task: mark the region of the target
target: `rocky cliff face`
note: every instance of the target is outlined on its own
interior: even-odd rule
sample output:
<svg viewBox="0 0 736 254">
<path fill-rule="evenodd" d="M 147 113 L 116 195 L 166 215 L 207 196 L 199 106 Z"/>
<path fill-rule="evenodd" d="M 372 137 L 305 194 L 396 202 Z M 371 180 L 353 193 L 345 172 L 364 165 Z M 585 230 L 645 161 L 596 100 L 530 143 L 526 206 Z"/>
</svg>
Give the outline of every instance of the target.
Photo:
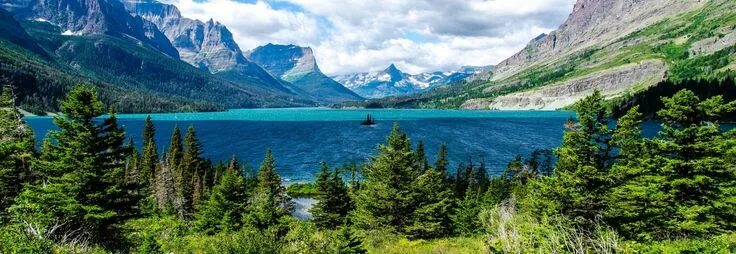
<svg viewBox="0 0 736 254">
<path fill-rule="evenodd" d="M 152 0 L 125 1 L 126 8 L 134 15 L 149 21 L 161 30 L 179 52 L 182 60 L 196 67 L 221 76 L 234 82 L 257 85 L 268 89 L 291 93 L 288 85 L 270 75 L 260 67 L 246 59 L 227 27 L 211 19 L 206 22 L 190 19 L 183 17 L 176 6 L 162 3 Z"/>
<path fill-rule="evenodd" d="M 179 58 L 178 52 L 164 35 L 150 22 L 138 17 L 134 17 L 127 12 L 121 2 L 114 0 L 1 0 L 2 7 L 14 14 L 17 19 L 30 19 L 46 21 L 60 27 L 65 35 L 106 34 L 120 36 L 128 36 L 150 45 L 168 55 L 175 58 Z"/>
<path fill-rule="evenodd" d="M 536 65 L 556 60 L 592 45 L 604 45 L 663 19 L 692 9 L 703 4 L 701 0 L 684 0 L 680 1 L 664 0 L 578 0 L 572 12 L 566 21 L 556 30 L 542 37 L 535 38 L 521 51 L 498 64 L 493 76 L 493 80 L 502 80 L 532 65 Z"/>
<path fill-rule="evenodd" d="M 432 72 L 422 73 L 414 75 L 402 72 L 393 63 L 389 67 L 381 71 L 350 74 L 336 76 L 332 78 L 363 97 L 370 98 L 381 98 L 389 96 L 415 94 L 437 86 L 445 85 L 461 81 L 472 76 L 492 70 L 492 66 L 483 66 L 479 67 L 471 66 L 465 66 L 457 70 L 445 72 Z"/>
<path fill-rule="evenodd" d="M 337 103 L 347 101 L 361 100 L 361 97 L 322 73 L 318 66 L 315 58 L 312 49 L 308 47 L 301 47 L 294 45 L 281 45 L 270 44 L 258 47 L 245 53 L 247 58 L 265 69 L 273 75 L 289 82 L 312 97 L 317 98 L 324 103 Z"/>
<path fill-rule="evenodd" d="M 661 61 L 653 60 L 623 66 L 594 73 L 581 77 L 543 87 L 535 90 L 522 92 L 499 97 L 492 100 L 469 100 L 461 107 L 469 109 L 522 110 L 526 109 L 543 110 L 556 110 L 572 104 L 585 97 L 590 95 L 596 90 L 601 91 L 604 96 L 614 97 L 632 89 L 643 89 L 653 85 L 664 78 L 668 67 Z"/>
</svg>

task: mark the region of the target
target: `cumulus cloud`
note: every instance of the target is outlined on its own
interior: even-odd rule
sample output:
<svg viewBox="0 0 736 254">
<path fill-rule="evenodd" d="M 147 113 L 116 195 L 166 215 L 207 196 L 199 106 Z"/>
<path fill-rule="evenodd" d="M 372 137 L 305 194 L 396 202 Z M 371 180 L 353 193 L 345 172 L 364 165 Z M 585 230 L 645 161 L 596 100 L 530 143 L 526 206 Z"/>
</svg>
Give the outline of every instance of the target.
<svg viewBox="0 0 736 254">
<path fill-rule="evenodd" d="M 575 0 L 373 0 L 257 0 L 253 1 L 219 0 L 173 0 L 168 1 L 178 6 L 185 16 L 205 20 L 212 18 L 228 26 L 242 48 L 247 49 L 268 43 L 293 44 L 313 47 L 321 69 L 328 74 L 342 74 L 377 70 L 382 69 L 393 63 L 406 72 L 414 73 L 455 69 L 463 65 L 483 65 L 496 64 L 524 47 L 527 42 L 542 33 L 548 32 L 558 27 L 571 11 Z"/>
</svg>

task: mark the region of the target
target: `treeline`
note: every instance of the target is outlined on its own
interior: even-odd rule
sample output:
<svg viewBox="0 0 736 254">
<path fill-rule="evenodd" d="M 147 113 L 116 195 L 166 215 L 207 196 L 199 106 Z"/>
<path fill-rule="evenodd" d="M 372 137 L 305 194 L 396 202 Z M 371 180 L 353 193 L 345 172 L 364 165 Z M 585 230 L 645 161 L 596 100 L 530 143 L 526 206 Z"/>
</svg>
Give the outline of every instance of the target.
<svg viewBox="0 0 736 254">
<path fill-rule="evenodd" d="M 646 119 L 653 119 L 657 117 L 657 112 L 664 107 L 664 102 L 659 98 L 666 97 L 671 97 L 679 91 L 685 89 L 692 91 L 698 96 L 704 98 L 720 95 L 727 101 L 736 100 L 736 72 L 723 72 L 714 77 L 701 79 L 689 79 L 678 81 L 670 79 L 660 82 L 653 86 L 641 92 L 633 94 L 627 94 L 620 97 L 609 102 L 613 117 L 618 118 L 622 116 L 634 106 L 639 106 L 639 111 L 643 114 Z M 728 113 L 722 117 L 726 120 L 732 121 L 736 119 L 736 113 Z"/>
</svg>

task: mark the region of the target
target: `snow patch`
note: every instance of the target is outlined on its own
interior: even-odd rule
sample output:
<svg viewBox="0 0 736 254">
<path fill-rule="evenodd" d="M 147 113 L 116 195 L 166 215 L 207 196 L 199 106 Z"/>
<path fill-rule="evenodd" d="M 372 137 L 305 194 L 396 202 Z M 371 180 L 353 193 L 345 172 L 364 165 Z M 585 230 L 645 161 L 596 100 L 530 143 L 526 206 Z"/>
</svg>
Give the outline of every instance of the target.
<svg viewBox="0 0 736 254">
<path fill-rule="evenodd" d="M 70 30 L 67 30 L 63 32 L 62 31 L 61 35 L 68 36 L 79 36 L 84 34 L 80 31 L 81 32 L 74 32 Z"/>
</svg>

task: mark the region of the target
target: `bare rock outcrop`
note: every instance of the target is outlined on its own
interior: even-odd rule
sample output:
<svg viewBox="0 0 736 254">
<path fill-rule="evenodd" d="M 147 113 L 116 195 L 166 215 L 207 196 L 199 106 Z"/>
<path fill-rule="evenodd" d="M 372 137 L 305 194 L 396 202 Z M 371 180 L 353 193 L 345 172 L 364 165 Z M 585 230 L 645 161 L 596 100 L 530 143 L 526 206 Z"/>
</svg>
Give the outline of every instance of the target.
<svg viewBox="0 0 736 254">
<path fill-rule="evenodd" d="M 493 109 L 508 110 L 527 109 L 550 110 L 559 109 L 572 104 L 597 90 L 601 91 L 605 96 L 614 97 L 632 89 L 641 89 L 652 85 L 664 79 L 666 74 L 667 68 L 666 64 L 657 60 L 650 60 L 639 63 L 630 64 L 610 69 L 540 88 L 535 90 L 512 94 L 489 100 L 469 100 L 461 107 L 469 109 Z"/>
</svg>

